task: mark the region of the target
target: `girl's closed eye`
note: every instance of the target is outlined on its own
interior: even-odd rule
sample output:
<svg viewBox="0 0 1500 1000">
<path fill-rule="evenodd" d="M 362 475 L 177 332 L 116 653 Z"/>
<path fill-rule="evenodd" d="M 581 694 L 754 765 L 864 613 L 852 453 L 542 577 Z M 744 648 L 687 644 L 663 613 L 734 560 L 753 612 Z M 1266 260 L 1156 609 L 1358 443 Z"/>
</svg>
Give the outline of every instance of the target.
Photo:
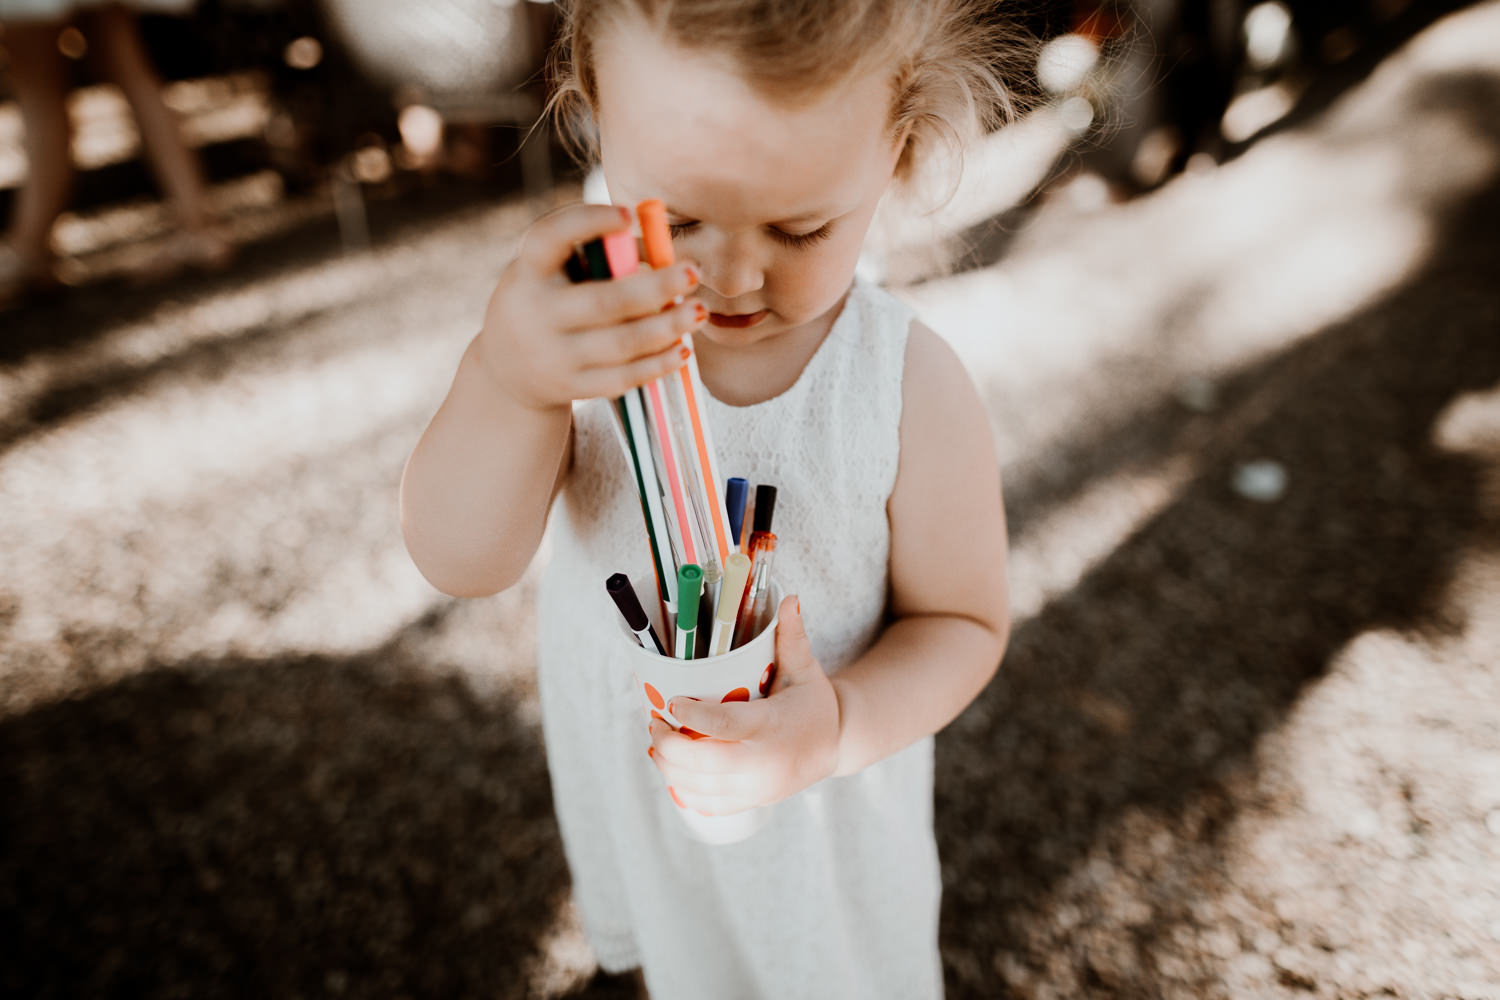
<svg viewBox="0 0 1500 1000">
<path fill-rule="evenodd" d="M 832 233 L 832 223 L 826 223 L 818 228 L 807 233 L 797 234 L 789 233 L 771 226 L 769 231 L 773 238 L 783 245 L 793 248 L 804 248 L 828 239 Z M 686 235 L 697 227 L 697 222 L 690 221 L 669 224 L 670 235 L 675 239 Z"/>
<path fill-rule="evenodd" d="M 784 245 L 795 248 L 803 248 L 813 245 L 829 238 L 832 232 L 831 223 L 826 223 L 816 229 L 804 234 L 791 234 L 775 228 L 771 229 L 772 236 Z"/>
</svg>

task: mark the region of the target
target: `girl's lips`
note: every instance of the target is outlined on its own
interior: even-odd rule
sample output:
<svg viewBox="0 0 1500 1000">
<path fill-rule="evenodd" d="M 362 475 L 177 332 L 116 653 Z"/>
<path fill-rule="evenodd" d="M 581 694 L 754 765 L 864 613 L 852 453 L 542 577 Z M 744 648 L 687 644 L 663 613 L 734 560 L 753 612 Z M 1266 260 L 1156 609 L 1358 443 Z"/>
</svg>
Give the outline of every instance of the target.
<svg viewBox="0 0 1500 1000">
<path fill-rule="evenodd" d="M 709 313 L 709 322 L 717 327 L 726 328 L 747 328 L 757 324 L 767 317 L 768 311 L 763 309 L 754 313 L 730 315 L 715 313 Z"/>
</svg>

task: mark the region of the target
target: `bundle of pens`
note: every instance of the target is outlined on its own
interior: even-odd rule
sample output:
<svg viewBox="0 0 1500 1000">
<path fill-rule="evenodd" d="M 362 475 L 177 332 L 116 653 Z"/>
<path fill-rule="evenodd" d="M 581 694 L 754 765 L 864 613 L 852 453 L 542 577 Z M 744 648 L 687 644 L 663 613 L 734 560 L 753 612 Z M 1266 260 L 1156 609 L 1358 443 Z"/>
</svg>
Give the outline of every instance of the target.
<svg viewBox="0 0 1500 1000">
<path fill-rule="evenodd" d="M 607 590 L 641 646 L 685 660 L 726 653 L 753 639 L 770 622 L 770 572 L 777 539 L 771 528 L 777 487 L 764 484 L 757 486 L 751 533 L 742 533 L 748 482 L 736 476 L 725 483 L 733 549 L 725 560 L 722 578 L 717 585 L 709 584 L 706 568 L 695 563 L 676 562 L 676 608 L 663 603 L 663 615 L 668 624 L 669 647 L 660 640 L 625 573 L 615 573 L 606 580 Z"/>
<path fill-rule="evenodd" d="M 632 469 L 641 502 L 663 622 L 670 646 L 659 639 L 625 574 L 615 573 L 606 586 L 642 645 L 683 660 L 724 653 L 753 637 L 768 619 L 766 604 L 775 537 L 770 531 L 776 491 L 774 486 L 758 485 L 754 510 L 754 532 L 741 544 L 747 482 L 741 478 L 729 479 L 721 495 L 716 453 L 704 409 L 705 394 L 693 352 L 681 369 L 614 399 L 611 409 L 621 448 Z M 568 264 L 568 274 L 574 281 L 618 278 L 637 270 L 638 256 L 633 236 L 627 230 L 585 244 Z M 647 261 L 655 270 L 672 265 L 674 256 L 663 204 L 653 198 L 636 206 Z"/>
</svg>

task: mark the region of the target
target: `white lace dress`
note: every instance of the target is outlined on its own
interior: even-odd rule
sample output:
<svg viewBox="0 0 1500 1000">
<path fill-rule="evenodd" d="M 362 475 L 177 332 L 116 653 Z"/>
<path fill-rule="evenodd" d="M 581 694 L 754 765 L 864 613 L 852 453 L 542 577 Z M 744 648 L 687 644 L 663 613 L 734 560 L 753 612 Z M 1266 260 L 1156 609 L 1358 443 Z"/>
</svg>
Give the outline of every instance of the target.
<svg viewBox="0 0 1500 1000">
<path fill-rule="evenodd" d="M 604 581 L 614 571 L 650 580 L 650 556 L 637 497 L 603 400 L 577 405 L 574 470 L 554 507 L 552 558 L 544 574 L 540 600 L 539 688 L 555 803 L 579 908 L 600 964 L 611 972 L 642 965 L 653 1000 L 805 997 L 918 1000 L 942 995 L 942 976 L 937 944 L 940 876 L 932 825 L 933 746 L 931 737 L 850 777 L 829 779 L 775 806 L 767 826 L 743 843 L 711 847 L 689 838 L 646 751 L 650 739 Z M 857 279 L 839 318 L 792 388 L 769 401 L 746 407 L 707 402 L 722 475 L 777 485 L 775 573 L 787 591 L 799 594 L 814 652 L 829 674 L 855 659 L 881 632 L 888 580 L 889 528 L 886 509 L 897 471 L 903 365 L 911 310 L 882 289 Z"/>
</svg>

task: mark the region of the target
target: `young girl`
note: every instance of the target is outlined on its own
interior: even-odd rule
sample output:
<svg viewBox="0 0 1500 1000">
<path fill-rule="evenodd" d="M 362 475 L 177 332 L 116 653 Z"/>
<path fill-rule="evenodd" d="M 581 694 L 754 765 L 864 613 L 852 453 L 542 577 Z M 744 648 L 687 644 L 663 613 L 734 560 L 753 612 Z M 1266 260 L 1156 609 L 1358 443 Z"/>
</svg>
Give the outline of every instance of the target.
<svg viewBox="0 0 1500 1000">
<path fill-rule="evenodd" d="M 403 528 L 413 560 L 438 588 L 453 595 L 491 595 L 521 578 L 556 501 L 554 548 L 540 594 L 539 690 L 556 806 L 579 908 L 601 967 L 614 972 L 640 967 L 653 997 L 928 998 L 943 992 L 937 941 L 940 877 L 932 824 L 933 735 L 968 705 L 996 671 L 1007 641 L 1006 543 L 997 464 L 983 404 L 952 350 L 894 298 L 853 274 L 877 202 L 934 144 L 1001 106 L 994 19 L 965 0 L 622 0 L 565 6 L 561 109 L 587 112 L 611 198 L 621 207 L 659 196 L 667 205 L 680 264 L 610 282 L 570 285 L 563 266 L 574 245 L 629 226 L 626 208 L 576 204 L 538 219 L 503 274 L 445 401 L 410 458 L 402 486 Z M 778 486 L 776 575 L 785 588 L 770 697 L 745 704 L 674 703 L 681 724 L 709 737 L 695 740 L 643 717 L 604 580 L 618 570 L 649 580 L 651 563 L 638 497 L 609 420 L 609 397 L 682 366 L 691 330 L 722 473 Z M 769 825 L 742 843 L 709 847 L 689 838 L 675 808 L 722 814 L 770 806 Z"/>
</svg>

